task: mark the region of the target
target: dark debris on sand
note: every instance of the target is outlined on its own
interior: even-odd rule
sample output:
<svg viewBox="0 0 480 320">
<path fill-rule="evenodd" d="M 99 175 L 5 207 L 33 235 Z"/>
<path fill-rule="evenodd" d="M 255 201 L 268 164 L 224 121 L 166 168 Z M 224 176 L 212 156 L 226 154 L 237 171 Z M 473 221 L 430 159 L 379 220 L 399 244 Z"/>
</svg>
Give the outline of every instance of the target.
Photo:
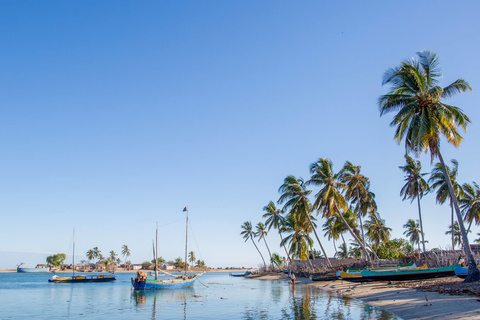
<svg viewBox="0 0 480 320">
<path fill-rule="evenodd" d="M 399 287 L 418 289 L 423 291 L 432 292 L 437 292 L 445 294 L 456 295 L 468 295 L 480 297 L 480 282 L 463 283 L 464 279 L 461 279 L 457 277 L 446 277 L 444 278 L 430 279 L 413 281 L 403 282 L 395 284 Z"/>
</svg>

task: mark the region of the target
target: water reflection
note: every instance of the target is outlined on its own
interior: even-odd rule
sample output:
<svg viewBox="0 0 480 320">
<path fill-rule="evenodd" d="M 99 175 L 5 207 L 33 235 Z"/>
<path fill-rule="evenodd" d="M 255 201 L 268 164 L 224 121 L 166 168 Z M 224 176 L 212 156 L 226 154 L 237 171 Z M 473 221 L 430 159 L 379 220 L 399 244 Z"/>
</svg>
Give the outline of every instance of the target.
<svg viewBox="0 0 480 320">
<path fill-rule="evenodd" d="M 138 311 L 144 311 L 151 307 L 151 319 L 153 320 L 157 319 L 157 315 L 160 316 L 164 313 L 161 311 L 171 312 L 171 303 L 176 303 L 180 302 L 183 306 L 183 319 L 187 319 L 187 299 L 188 299 L 194 296 L 194 288 L 184 288 L 186 289 L 174 290 L 161 290 L 133 291 L 132 296 Z"/>
</svg>

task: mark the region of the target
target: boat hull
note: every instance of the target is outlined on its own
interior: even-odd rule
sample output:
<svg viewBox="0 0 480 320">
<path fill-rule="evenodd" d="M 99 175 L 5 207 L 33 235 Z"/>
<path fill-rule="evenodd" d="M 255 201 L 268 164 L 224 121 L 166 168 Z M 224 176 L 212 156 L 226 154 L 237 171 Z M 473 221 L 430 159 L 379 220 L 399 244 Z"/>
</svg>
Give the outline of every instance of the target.
<svg viewBox="0 0 480 320">
<path fill-rule="evenodd" d="M 253 273 L 249 271 L 245 271 L 247 272 L 241 274 L 237 274 L 231 273 L 230 276 L 237 277 L 244 277 L 252 274 Z"/>
<path fill-rule="evenodd" d="M 176 289 L 193 287 L 197 277 L 196 275 L 191 278 L 186 279 L 178 278 L 173 279 L 151 280 L 153 279 L 140 280 L 136 278 L 131 279 L 134 290 L 151 290 L 172 289 Z"/>
<path fill-rule="evenodd" d="M 326 275 L 322 275 L 324 276 L 316 275 L 310 275 L 310 277 L 309 277 L 311 281 L 330 281 L 337 280 L 339 277 L 335 274 L 330 274 Z"/>
<path fill-rule="evenodd" d="M 104 276 L 86 276 L 64 277 L 55 277 L 55 276 L 48 280 L 49 282 L 54 283 L 77 283 L 98 282 L 110 282 L 116 280 L 115 276 L 113 275 L 108 275 Z"/>
<path fill-rule="evenodd" d="M 344 277 L 342 275 L 342 279 L 349 281 L 357 282 L 372 281 L 396 281 L 413 280 L 435 278 L 451 276 L 455 275 L 455 270 L 459 265 L 454 265 L 446 267 L 438 268 L 428 268 L 407 270 L 389 271 L 384 272 L 363 270 L 360 276 Z"/>
<path fill-rule="evenodd" d="M 22 268 L 18 267 L 17 270 L 18 273 L 42 273 L 49 272 L 50 270 L 50 268 Z"/>
</svg>

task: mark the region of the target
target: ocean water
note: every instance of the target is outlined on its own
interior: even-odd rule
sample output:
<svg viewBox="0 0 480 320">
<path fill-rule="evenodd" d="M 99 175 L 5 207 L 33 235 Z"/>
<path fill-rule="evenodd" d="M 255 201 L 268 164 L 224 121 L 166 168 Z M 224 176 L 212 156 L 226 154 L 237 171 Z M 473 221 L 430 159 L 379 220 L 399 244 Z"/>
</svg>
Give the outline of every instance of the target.
<svg viewBox="0 0 480 320">
<path fill-rule="evenodd" d="M 106 283 L 54 284 L 48 282 L 49 274 L 30 274 L 4 273 L 0 276 L 0 319 L 226 319 L 230 320 L 243 319 L 389 319 L 400 319 L 391 313 L 371 306 L 354 299 L 345 299 L 315 287 L 298 285 L 292 288 L 288 282 L 250 279 L 231 277 L 226 273 L 207 273 L 198 278 L 194 288 L 137 292 L 131 289 L 130 279 L 135 273 L 118 273 L 116 282 Z"/>
</svg>

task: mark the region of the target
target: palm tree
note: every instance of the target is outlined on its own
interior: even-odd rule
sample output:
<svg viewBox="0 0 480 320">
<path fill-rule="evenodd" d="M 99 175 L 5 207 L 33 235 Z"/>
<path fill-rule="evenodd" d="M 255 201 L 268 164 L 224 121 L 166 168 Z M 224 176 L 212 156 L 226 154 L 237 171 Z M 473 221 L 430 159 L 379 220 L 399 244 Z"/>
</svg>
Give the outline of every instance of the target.
<svg viewBox="0 0 480 320">
<path fill-rule="evenodd" d="M 361 210 L 361 204 L 363 200 L 368 198 L 369 179 L 360 173 L 361 169 L 361 166 L 356 166 L 347 160 L 339 174 L 339 178 L 345 185 L 345 197 L 351 204 L 355 204 L 355 211 L 359 220 L 363 246 L 364 251 L 363 252 L 365 258 L 367 254 L 365 247 L 365 238 L 362 217 L 367 214 Z"/>
<path fill-rule="evenodd" d="M 313 208 L 317 210 L 317 214 L 321 211 L 324 217 L 328 218 L 333 215 L 337 215 L 341 219 L 356 241 L 358 241 L 365 253 L 367 251 L 359 237 L 354 232 L 345 219 L 341 211 L 346 211 L 348 207 L 345 199 L 341 192 L 346 186 L 339 178 L 341 177 L 333 172 L 333 165 L 330 159 L 322 158 L 315 163 L 311 164 L 310 168 L 311 178 L 307 183 L 322 187 L 322 188 L 315 196 L 315 200 Z M 365 258 L 369 260 L 368 253 Z"/>
<path fill-rule="evenodd" d="M 266 213 L 262 215 L 265 220 L 266 217 L 265 225 L 268 229 L 269 232 L 272 227 L 278 230 L 281 239 L 281 243 L 283 241 L 282 232 L 282 227 L 285 223 L 285 219 L 282 215 L 283 211 L 281 209 L 277 209 L 273 201 L 270 201 L 267 205 L 263 207 L 263 211 Z M 290 260 L 290 258 L 287 250 L 285 246 L 283 246 L 289 260 Z"/>
<path fill-rule="evenodd" d="M 94 251 L 91 249 L 87 251 L 86 253 L 87 259 L 89 260 L 89 264 L 91 260 L 94 260 L 95 256 Z"/>
<path fill-rule="evenodd" d="M 337 255 L 337 250 L 335 242 L 335 241 L 340 239 L 340 235 L 338 232 L 339 228 L 335 226 L 338 226 L 337 221 L 337 216 L 331 216 L 323 225 L 323 231 L 325 231 L 324 235 L 329 241 L 333 239 L 333 243 L 335 252 L 335 255 Z"/>
<path fill-rule="evenodd" d="M 188 257 L 189 261 L 191 264 L 193 266 L 196 260 L 195 253 L 192 251 L 191 250 L 188 254 Z"/>
<path fill-rule="evenodd" d="M 443 88 L 438 85 L 441 74 L 436 54 L 428 51 L 418 52 L 420 60 L 413 59 L 405 61 L 398 67 L 387 70 L 383 78 L 383 84 L 391 84 L 392 86 L 388 93 L 379 97 L 379 107 L 381 116 L 391 112 L 397 112 L 390 125 L 396 127 L 395 138 L 399 143 L 404 140 L 406 152 L 412 152 L 418 155 L 423 152 L 430 151 L 431 159 L 438 158 L 441 164 L 443 173 L 446 178 L 450 195 L 451 195 L 462 235 L 464 250 L 469 260 L 469 274 L 465 281 L 467 282 L 480 280 L 480 273 L 477 268 L 468 240 L 466 230 L 464 226 L 457 198 L 450 180 L 440 149 L 440 137 L 442 136 L 457 148 L 463 139 L 457 130 L 458 125 L 465 131 L 470 120 L 460 108 L 445 104 L 442 100 L 471 89 L 470 85 L 464 79 L 458 79 L 448 86 Z"/>
<path fill-rule="evenodd" d="M 124 257 L 125 261 L 126 264 L 126 260 L 131 254 L 130 250 L 127 245 L 123 245 L 122 248 L 122 256 Z"/>
<path fill-rule="evenodd" d="M 367 236 L 370 241 L 374 242 L 374 251 L 377 251 L 381 242 L 385 243 L 390 240 L 390 233 L 392 229 L 385 226 L 385 220 L 380 218 L 378 212 L 370 215 L 370 220 L 365 221 L 365 227 L 367 231 Z"/>
<path fill-rule="evenodd" d="M 250 221 L 247 221 L 241 226 L 243 230 L 241 233 L 242 236 L 243 234 L 243 240 L 244 238 L 246 243 L 249 239 L 250 239 L 254 245 L 261 257 L 264 263 L 264 264 L 266 268 L 266 264 L 264 259 L 263 256 L 255 243 L 253 239 L 254 234 L 252 231 L 252 225 Z"/>
<path fill-rule="evenodd" d="M 473 186 L 467 183 L 464 184 L 462 188 L 463 190 L 463 195 L 460 201 L 461 208 L 464 215 L 465 221 L 469 222 L 469 226 L 467 230 L 467 234 L 469 231 L 474 220 L 476 225 L 480 225 L 480 190 L 479 185 L 475 182 L 473 182 Z"/>
<path fill-rule="evenodd" d="M 289 244 L 289 252 L 292 257 L 301 260 L 307 260 L 311 267 L 313 268 L 309 259 L 309 250 L 313 245 L 313 241 L 306 230 L 309 227 L 311 227 L 309 223 L 305 221 L 303 225 L 294 220 L 294 216 L 288 216 L 285 222 L 284 227 L 284 232 L 287 233 L 287 237 L 284 238 L 281 245 Z"/>
<path fill-rule="evenodd" d="M 346 243 L 343 243 L 339 245 L 338 258 L 343 259 L 347 259 L 349 258 L 349 254 L 348 249 Z"/>
<path fill-rule="evenodd" d="M 311 216 L 312 206 L 307 196 L 313 191 L 309 190 L 306 190 L 306 184 L 302 178 L 297 178 L 293 176 L 287 176 L 284 180 L 284 182 L 278 190 L 281 195 L 278 201 L 279 204 L 285 203 L 283 209 L 284 212 L 289 210 L 297 216 L 297 219 L 308 221 L 314 234 L 327 261 L 328 265 L 332 268 L 330 261 L 318 236 L 315 228 L 312 222 Z"/>
<path fill-rule="evenodd" d="M 268 233 L 268 232 L 265 226 L 262 222 L 259 222 L 256 226 L 257 231 L 255 232 L 255 236 L 258 237 L 258 241 L 262 240 L 263 239 L 270 257 L 270 261 L 271 259 L 271 253 L 269 249 L 268 245 L 266 241 L 266 237 Z"/>
<path fill-rule="evenodd" d="M 412 219 L 409 219 L 406 224 L 403 225 L 403 228 L 406 229 L 403 234 L 408 237 L 409 237 L 409 240 L 412 244 L 413 245 L 417 244 L 418 246 L 419 252 L 420 250 L 420 235 L 422 232 L 419 228 L 419 222 Z"/>
<path fill-rule="evenodd" d="M 447 181 L 446 177 L 443 173 L 443 169 L 441 163 L 436 163 L 432 171 L 431 176 L 429 180 L 433 189 L 437 190 L 436 199 L 437 203 L 442 204 L 448 199 L 449 199 L 451 210 L 451 225 L 454 225 L 454 220 L 453 199 L 450 195 Z M 463 192 L 462 187 L 456 182 L 456 178 L 458 173 L 458 161 L 452 158 L 452 168 L 446 167 L 446 169 L 456 197 L 458 198 Z M 454 236 L 452 233 L 452 249 L 454 246 Z"/>
<path fill-rule="evenodd" d="M 273 253 L 271 257 L 271 261 L 272 265 L 273 265 L 278 269 L 280 269 L 282 266 L 282 259 L 279 254 L 275 253 Z"/>
<path fill-rule="evenodd" d="M 422 239 L 423 252 L 425 252 L 425 243 L 423 227 L 421 211 L 420 200 L 424 195 L 428 193 L 430 189 L 428 183 L 422 177 L 428 173 L 421 173 L 422 166 L 420 161 L 416 161 L 406 154 L 405 157 L 407 165 L 398 167 L 405 173 L 405 178 L 406 184 L 401 188 L 400 194 L 403 198 L 402 201 L 408 198 L 412 203 L 414 199 L 417 199 L 419 218 L 420 232 Z"/>
<path fill-rule="evenodd" d="M 454 240 L 453 243 L 452 250 L 455 250 L 455 245 L 460 245 L 462 241 L 461 234 L 458 221 L 454 221 L 456 222 L 454 224 L 449 226 L 449 230 L 444 233 L 447 234 L 451 234 Z"/>
</svg>

